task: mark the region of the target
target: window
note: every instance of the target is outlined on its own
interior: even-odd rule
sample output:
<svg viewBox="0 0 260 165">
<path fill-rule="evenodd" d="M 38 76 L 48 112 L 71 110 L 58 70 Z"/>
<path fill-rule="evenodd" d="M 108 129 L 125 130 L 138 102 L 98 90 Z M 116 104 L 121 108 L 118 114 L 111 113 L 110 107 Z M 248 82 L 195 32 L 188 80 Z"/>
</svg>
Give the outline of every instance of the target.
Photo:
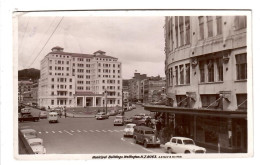
<svg viewBox="0 0 260 165">
<path fill-rule="evenodd" d="M 51 105 L 54 105 L 54 100 L 51 100 Z"/>
<path fill-rule="evenodd" d="M 200 35 L 200 39 L 204 39 L 204 18 L 205 17 L 201 16 L 199 18 L 199 23 Z"/>
<path fill-rule="evenodd" d="M 72 85 L 68 86 L 71 88 L 69 89 L 72 89 Z"/>
<path fill-rule="evenodd" d="M 169 44 L 169 48 L 171 52 L 173 48 L 173 39 L 172 24 L 172 17 L 170 17 L 168 24 L 168 32 Z"/>
<path fill-rule="evenodd" d="M 186 32 L 185 43 L 186 45 L 190 44 L 190 17 L 189 16 L 185 16 L 185 26 Z"/>
<path fill-rule="evenodd" d="M 52 82 L 54 82 L 54 78 L 52 78 Z"/>
<path fill-rule="evenodd" d="M 235 19 L 235 29 L 237 30 L 242 29 L 247 27 L 247 21 L 246 23 L 247 19 L 246 16 L 236 16 Z"/>
<path fill-rule="evenodd" d="M 213 60 L 209 60 L 207 61 L 208 73 L 208 82 L 214 82 L 214 64 Z"/>
<path fill-rule="evenodd" d="M 207 23 L 208 33 L 208 37 L 212 37 L 213 35 L 213 21 L 212 16 L 207 16 Z"/>
<path fill-rule="evenodd" d="M 222 100 L 219 96 L 219 95 L 214 94 L 211 94 L 207 95 L 201 95 L 201 97 L 202 107 L 205 108 L 222 109 Z"/>
<path fill-rule="evenodd" d="M 171 142 L 174 143 L 176 143 L 176 139 L 174 137 Z"/>
<path fill-rule="evenodd" d="M 183 16 L 181 16 L 179 17 L 179 21 L 180 35 L 180 46 L 183 46 L 184 44 L 184 25 Z"/>
<path fill-rule="evenodd" d="M 237 76 L 237 80 L 242 80 L 247 79 L 247 54 L 238 54 L 240 55 L 236 55 L 236 66 Z"/>
<path fill-rule="evenodd" d="M 54 92 L 52 90 L 51 95 L 54 96 Z"/>
<path fill-rule="evenodd" d="M 178 144 L 182 144 L 182 140 L 178 139 L 177 138 L 177 142 Z"/>
<path fill-rule="evenodd" d="M 187 107 L 188 105 L 188 97 L 187 99 L 186 95 L 176 95 L 177 105 L 177 107 Z"/>
<path fill-rule="evenodd" d="M 185 65 L 186 73 L 186 84 L 190 84 L 190 64 L 189 63 Z"/>
<path fill-rule="evenodd" d="M 175 33 L 176 37 L 175 35 L 176 39 L 176 47 L 178 47 L 178 16 L 175 16 Z"/>
<path fill-rule="evenodd" d="M 180 65 L 180 84 L 184 84 L 184 66 L 182 65 Z"/>
<path fill-rule="evenodd" d="M 72 82 L 72 79 L 70 77 L 70 82 Z"/>
<path fill-rule="evenodd" d="M 54 89 L 54 85 L 51 85 L 51 88 Z"/>
<path fill-rule="evenodd" d="M 204 61 L 200 61 L 199 63 L 200 75 L 200 82 L 205 82 L 205 72 Z"/>
<path fill-rule="evenodd" d="M 50 65 L 49 70 L 52 70 L 52 66 L 51 67 Z"/>
<path fill-rule="evenodd" d="M 222 58 L 218 58 L 216 59 L 217 67 L 217 73 L 218 79 L 216 80 L 221 81 L 223 81 L 223 58 L 221 57 Z"/>
<path fill-rule="evenodd" d="M 69 64 L 69 61 L 67 61 L 67 64 Z"/>
<path fill-rule="evenodd" d="M 176 85 L 178 85 L 178 66 L 175 66 L 175 75 L 176 81 Z"/>
<path fill-rule="evenodd" d="M 247 108 L 247 94 L 238 94 L 236 95 L 237 99 L 237 108 L 241 110 L 246 110 Z"/>
<path fill-rule="evenodd" d="M 221 16 L 217 16 L 216 19 L 217 31 L 217 35 L 221 35 L 222 33 L 222 17 Z"/>
</svg>

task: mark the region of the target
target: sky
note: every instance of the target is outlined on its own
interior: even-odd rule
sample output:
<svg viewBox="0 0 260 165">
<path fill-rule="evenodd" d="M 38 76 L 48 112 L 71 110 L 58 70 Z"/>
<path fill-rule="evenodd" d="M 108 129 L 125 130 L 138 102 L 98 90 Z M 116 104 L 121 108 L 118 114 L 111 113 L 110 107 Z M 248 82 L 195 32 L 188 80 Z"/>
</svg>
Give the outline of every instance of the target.
<svg viewBox="0 0 260 165">
<path fill-rule="evenodd" d="M 65 52 L 92 54 L 96 51 L 99 50 L 105 51 L 107 55 L 118 58 L 118 61 L 122 62 L 122 75 L 123 79 L 131 79 L 136 71 L 142 74 L 146 74 L 149 76 L 160 76 L 165 77 L 164 70 L 164 62 L 165 58 L 164 49 L 164 17 L 160 16 L 63 16 L 35 16 L 30 13 L 29 15 L 25 14 L 18 17 L 18 69 L 35 68 L 40 70 L 40 61 L 50 52 L 52 47 L 58 46 L 63 47 Z"/>
</svg>

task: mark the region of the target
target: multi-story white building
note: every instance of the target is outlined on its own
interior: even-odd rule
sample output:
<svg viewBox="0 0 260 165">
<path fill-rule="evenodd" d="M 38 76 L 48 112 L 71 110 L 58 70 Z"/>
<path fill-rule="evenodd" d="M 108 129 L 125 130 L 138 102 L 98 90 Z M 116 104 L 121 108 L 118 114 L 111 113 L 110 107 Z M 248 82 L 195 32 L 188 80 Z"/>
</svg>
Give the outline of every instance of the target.
<svg viewBox="0 0 260 165">
<path fill-rule="evenodd" d="M 122 87 L 121 64 L 117 58 L 105 55 L 107 53 L 100 50 L 91 54 L 85 54 L 64 52 L 62 47 L 53 47 L 51 52 L 47 54 L 41 62 L 41 76 L 39 82 L 39 99 L 38 101 L 40 106 L 49 107 L 83 107 L 90 106 L 95 107 L 109 106 L 121 105 L 122 98 L 121 95 Z"/>
</svg>

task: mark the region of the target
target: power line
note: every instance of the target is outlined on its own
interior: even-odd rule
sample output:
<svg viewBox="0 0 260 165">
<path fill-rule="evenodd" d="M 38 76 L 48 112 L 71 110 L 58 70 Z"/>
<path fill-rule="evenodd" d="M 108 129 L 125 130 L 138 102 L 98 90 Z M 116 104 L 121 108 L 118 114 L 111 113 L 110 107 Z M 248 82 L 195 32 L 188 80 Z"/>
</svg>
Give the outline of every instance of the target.
<svg viewBox="0 0 260 165">
<path fill-rule="evenodd" d="M 43 50 L 53 35 L 56 31 L 58 27 L 62 21 L 64 17 L 65 16 L 63 16 L 57 25 L 53 32 L 50 36 L 41 50 L 37 55 L 35 59 L 33 61 L 29 66 L 30 68 L 31 66 L 35 61 Z"/>
</svg>

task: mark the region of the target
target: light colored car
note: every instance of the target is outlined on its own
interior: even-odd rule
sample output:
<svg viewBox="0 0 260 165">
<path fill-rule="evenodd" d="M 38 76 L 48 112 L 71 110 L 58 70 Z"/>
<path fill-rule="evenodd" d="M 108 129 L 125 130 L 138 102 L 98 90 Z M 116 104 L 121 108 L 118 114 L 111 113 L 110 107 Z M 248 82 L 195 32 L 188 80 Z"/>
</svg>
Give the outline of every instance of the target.
<svg viewBox="0 0 260 165">
<path fill-rule="evenodd" d="M 47 119 L 47 112 L 45 111 L 41 111 L 40 114 L 40 118 L 43 119 Z"/>
<path fill-rule="evenodd" d="M 37 137 L 37 133 L 36 130 L 28 128 L 29 129 L 22 129 L 21 132 L 25 139 L 36 138 Z"/>
<path fill-rule="evenodd" d="M 116 116 L 114 120 L 114 126 L 119 125 L 124 125 L 124 117 L 122 116 Z"/>
<path fill-rule="evenodd" d="M 48 116 L 48 119 L 49 123 L 56 122 L 54 123 L 58 123 L 58 113 L 56 112 L 50 112 Z"/>
<path fill-rule="evenodd" d="M 196 146 L 193 140 L 189 138 L 183 137 L 172 137 L 170 141 L 166 143 L 164 148 L 166 152 L 171 153 L 186 153 L 184 154 L 193 153 L 206 153 L 206 149 L 202 147 Z"/>
<path fill-rule="evenodd" d="M 109 117 L 109 115 L 104 112 L 99 112 L 99 113 L 95 115 L 97 116 L 95 116 L 97 120 L 102 119 L 108 119 Z"/>
<path fill-rule="evenodd" d="M 132 108 L 135 109 L 136 109 L 136 105 L 134 104 L 132 104 Z"/>
<path fill-rule="evenodd" d="M 40 138 L 30 138 L 32 139 L 28 139 L 27 141 L 29 145 L 35 154 L 46 154 L 46 148 L 44 148 L 43 144 L 43 140 Z"/>
<path fill-rule="evenodd" d="M 21 113 L 24 114 L 30 114 L 31 112 L 31 108 L 23 108 L 22 110 L 21 108 Z"/>
<path fill-rule="evenodd" d="M 124 137 L 129 136 L 133 136 L 134 128 L 136 125 L 137 124 L 127 124 L 124 130 Z"/>
</svg>

